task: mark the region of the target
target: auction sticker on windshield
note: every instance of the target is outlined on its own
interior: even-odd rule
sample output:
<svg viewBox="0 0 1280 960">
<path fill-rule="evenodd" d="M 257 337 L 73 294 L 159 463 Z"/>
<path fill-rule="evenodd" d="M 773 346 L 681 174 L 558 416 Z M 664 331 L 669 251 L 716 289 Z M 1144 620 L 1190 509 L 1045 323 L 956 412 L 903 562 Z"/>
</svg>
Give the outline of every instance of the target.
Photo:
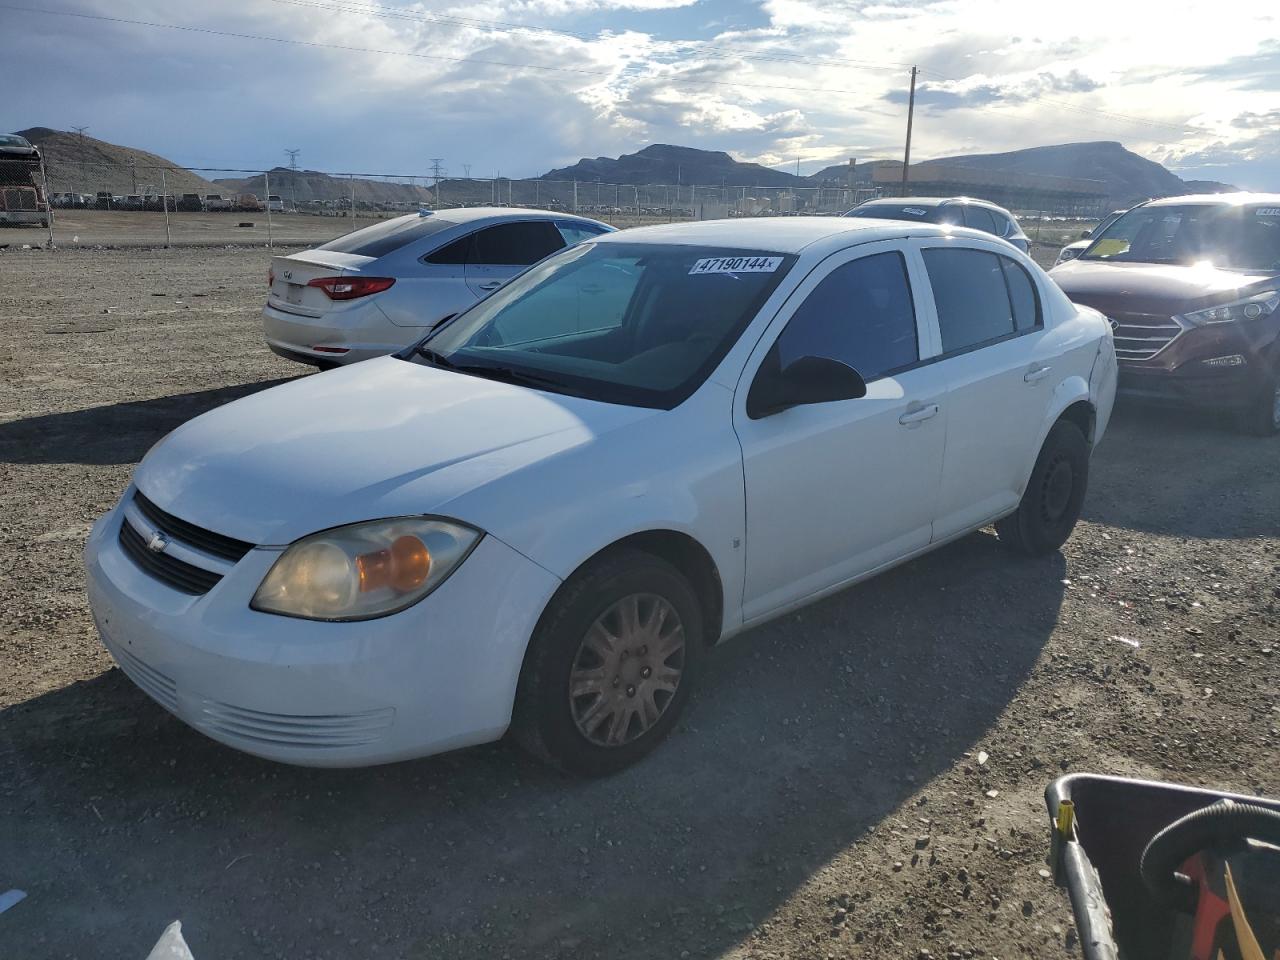
<svg viewBox="0 0 1280 960">
<path fill-rule="evenodd" d="M 688 275 L 724 273 L 775 272 L 783 261 L 783 257 L 728 257 L 698 259 L 690 270 Z"/>
</svg>

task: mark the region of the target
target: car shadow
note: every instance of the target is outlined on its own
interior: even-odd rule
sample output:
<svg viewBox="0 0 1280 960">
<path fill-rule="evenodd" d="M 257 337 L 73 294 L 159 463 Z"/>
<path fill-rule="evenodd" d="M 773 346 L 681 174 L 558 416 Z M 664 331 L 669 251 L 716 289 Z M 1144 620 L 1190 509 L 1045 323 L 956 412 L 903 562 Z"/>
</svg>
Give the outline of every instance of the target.
<svg viewBox="0 0 1280 960">
<path fill-rule="evenodd" d="M 1280 451 L 1280 439 L 1249 435 L 1238 427 L 1229 414 L 1218 411 L 1155 405 L 1121 398 L 1092 462 L 1088 496 L 1082 513 L 1085 520 L 1123 529 L 1210 540 L 1251 538 L 1276 533 L 1276 504 L 1280 502 L 1280 473 L 1274 468 Z"/>
<path fill-rule="evenodd" d="M 95 466 L 136 463 L 158 439 L 186 421 L 218 406 L 294 379 L 289 377 L 253 383 L 162 397 L 150 400 L 123 402 L 64 413 L 48 414 L 0 424 L 0 463 L 25 464 L 75 463 Z"/>
<path fill-rule="evenodd" d="M 983 532 L 732 640 L 712 655 L 704 684 L 672 738 L 640 764 L 608 779 L 566 780 L 502 744 L 361 771 L 302 769 L 262 761 L 210 742 L 158 708 L 116 670 L 0 711 L 0 797 L 12 828 L 0 833 L 3 884 L 25 888 L 29 899 L 3 917 L 4 938 L 15 955 L 142 955 L 168 922 L 179 917 L 196 957 L 289 955 L 466 957 L 709 956 L 729 950 L 822 867 L 975 747 L 1027 678 L 1058 618 L 1066 561 L 1059 555 L 1031 561 L 1015 557 Z"/>
</svg>

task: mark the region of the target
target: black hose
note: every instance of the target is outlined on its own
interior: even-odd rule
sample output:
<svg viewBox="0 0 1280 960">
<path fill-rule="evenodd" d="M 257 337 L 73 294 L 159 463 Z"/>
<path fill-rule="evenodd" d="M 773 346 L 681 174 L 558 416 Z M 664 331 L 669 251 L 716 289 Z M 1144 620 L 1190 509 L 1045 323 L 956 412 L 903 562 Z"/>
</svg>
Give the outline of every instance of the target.
<svg viewBox="0 0 1280 960">
<path fill-rule="evenodd" d="M 1140 873 L 1150 895 L 1159 903 L 1177 910 L 1192 912 L 1196 907 L 1197 893 L 1190 885 L 1186 877 L 1177 873 L 1177 868 L 1191 856 L 1201 851 L 1229 841 L 1242 841 L 1248 838 L 1280 846 L 1280 813 L 1257 805 L 1222 800 L 1185 816 L 1165 827 L 1150 840 L 1141 856 Z"/>
</svg>

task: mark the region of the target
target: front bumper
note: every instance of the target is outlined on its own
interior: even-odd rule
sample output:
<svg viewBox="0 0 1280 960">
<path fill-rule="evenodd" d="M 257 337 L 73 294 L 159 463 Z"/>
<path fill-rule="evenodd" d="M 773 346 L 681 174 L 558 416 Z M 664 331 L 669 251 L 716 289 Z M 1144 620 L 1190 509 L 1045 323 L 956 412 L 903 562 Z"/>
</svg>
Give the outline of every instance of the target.
<svg viewBox="0 0 1280 960">
<path fill-rule="evenodd" d="M 392 353 L 410 345 L 424 334 L 423 329 L 398 327 L 386 320 L 375 304 L 370 304 L 361 311 L 343 311 L 341 325 L 330 322 L 324 317 L 314 318 L 288 313 L 270 305 L 265 306 L 263 312 L 264 337 L 270 349 L 282 357 L 306 363 L 322 362 L 348 364 Z M 317 347 L 327 347 L 345 351 L 338 353 Z"/>
<path fill-rule="evenodd" d="M 183 721 L 223 744 L 269 759 L 310 766 L 360 766 L 423 756 L 500 738 L 508 725 L 523 656 L 537 619 L 560 580 L 497 539 L 486 535 L 453 575 L 421 603 L 386 618 L 352 623 L 326 623 L 266 614 L 249 609 L 249 599 L 279 553 L 279 548 L 254 548 L 206 594 L 193 597 L 170 588 L 139 568 L 118 545 L 123 509 L 117 506 L 92 528 L 85 555 L 90 606 L 106 649 L 137 686 Z"/>
<path fill-rule="evenodd" d="M 1224 409 L 1241 409 L 1256 401 L 1265 386 L 1276 373 L 1276 366 L 1280 361 L 1277 344 L 1280 333 L 1280 316 L 1261 320 L 1192 328 L 1181 334 L 1148 361 L 1120 361 L 1118 388 L 1120 393 L 1133 397 Z M 1240 363 L 1234 366 L 1214 366 L 1205 361 L 1238 356 Z"/>
</svg>

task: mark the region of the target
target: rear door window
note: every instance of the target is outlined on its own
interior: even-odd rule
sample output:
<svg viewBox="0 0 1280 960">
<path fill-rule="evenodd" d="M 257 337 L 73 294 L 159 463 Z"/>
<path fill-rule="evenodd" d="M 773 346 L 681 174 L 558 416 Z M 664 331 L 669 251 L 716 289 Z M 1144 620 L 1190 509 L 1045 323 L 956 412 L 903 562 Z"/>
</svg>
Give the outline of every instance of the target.
<svg viewBox="0 0 1280 960">
<path fill-rule="evenodd" d="M 571 245 L 591 239 L 607 232 L 603 227 L 588 224 L 568 222 L 558 222 L 556 226 L 563 238 L 565 245 Z"/>
<path fill-rule="evenodd" d="M 478 265 L 525 266 L 534 263 L 565 246 L 565 240 L 551 221 L 540 220 L 498 224 L 478 231 L 474 236 L 474 245 L 468 263 Z"/>
<path fill-rule="evenodd" d="M 426 263 L 441 265 L 465 265 L 470 259 L 473 250 L 475 234 L 471 234 L 451 242 L 423 258 Z"/>
<path fill-rule="evenodd" d="M 1013 310 L 1001 260 L 1007 259 L 986 251 L 961 248 L 927 248 L 923 254 L 936 305 L 944 354 L 960 352 L 1015 333 Z"/>
<path fill-rule="evenodd" d="M 867 382 L 913 364 L 919 359 L 916 320 L 904 259 L 900 253 L 888 252 L 855 259 L 837 267 L 812 290 L 791 318 L 776 342 L 782 369 L 803 356 L 817 356 L 838 360 L 857 370 Z"/>
<path fill-rule="evenodd" d="M 1000 235 L 1000 229 L 993 215 L 985 208 L 970 204 L 964 207 L 964 218 L 966 226 L 996 235 Z"/>
<path fill-rule="evenodd" d="M 1014 318 L 1016 330 L 1020 332 L 1036 328 L 1041 325 L 1041 313 L 1038 295 L 1031 277 L 1022 265 L 1007 257 L 998 257 L 1003 269 Z"/>
</svg>

